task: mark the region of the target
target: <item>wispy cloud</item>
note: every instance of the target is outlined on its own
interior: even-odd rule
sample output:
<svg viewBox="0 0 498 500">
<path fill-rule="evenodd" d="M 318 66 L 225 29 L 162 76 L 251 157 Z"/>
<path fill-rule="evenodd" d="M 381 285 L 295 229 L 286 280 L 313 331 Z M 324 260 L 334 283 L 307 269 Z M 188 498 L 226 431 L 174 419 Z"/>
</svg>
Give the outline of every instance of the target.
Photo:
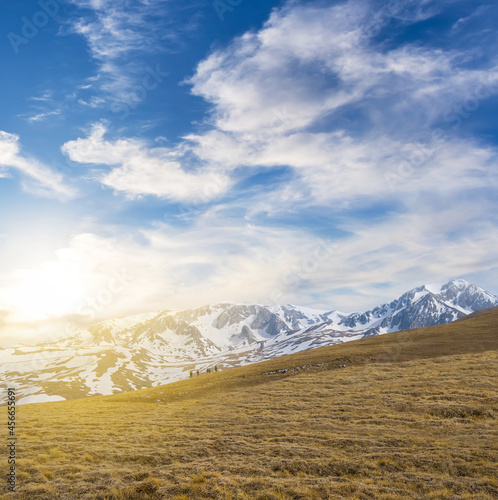
<svg viewBox="0 0 498 500">
<path fill-rule="evenodd" d="M 92 108 L 97 108 L 106 101 L 105 100 L 105 99 L 96 96 L 92 96 L 89 100 L 79 99 L 78 98 L 78 103 L 84 106 Z"/>
<path fill-rule="evenodd" d="M 71 187 L 65 184 L 62 175 L 54 171 L 36 159 L 23 155 L 20 150 L 19 140 L 19 136 L 2 131 L 0 131 L 0 166 L 8 169 L 13 168 L 22 174 L 23 178 L 22 184 L 24 189 L 37 195 L 63 199 L 68 199 L 72 198 L 76 195 L 76 191 Z"/>
<path fill-rule="evenodd" d="M 98 72 L 90 83 L 80 86 L 80 90 L 84 90 L 95 93 L 82 102 L 90 102 L 97 106 L 110 101 L 120 101 L 127 98 L 130 92 L 142 77 L 145 70 L 144 57 L 163 52 L 165 43 L 175 40 L 178 34 L 168 20 L 169 1 L 165 0 L 138 1 L 124 0 L 70 0 L 80 9 L 78 18 L 71 22 L 71 31 L 84 37 L 91 55 L 98 64 Z"/>
<path fill-rule="evenodd" d="M 43 95 L 31 97 L 31 100 L 36 101 L 41 101 L 45 102 L 52 101 L 53 96 L 53 92 L 50 90 L 46 90 L 46 91 L 41 94 Z"/>
<path fill-rule="evenodd" d="M 52 111 L 44 112 L 36 114 L 26 117 L 26 121 L 30 122 L 28 123 L 39 122 L 44 121 L 47 117 L 52 116 L 56 116 L 61 114 L 61 110 L 56 110 Z"/>
<path fill-rule="evenodd" d="M 32 97 L 28 100 L 33 102 L 30 105 L 32 112 L 17 115 L 29 123 L 36 123 L 45 121 L 49 117 L 54 116 L 58 116 L 62 114 L 62 107 L 55 102 L 54 93 L 52 90 L 46 90 L 39 95 Z"/>
<path fill-rule="evenodd" d="M 481 16 L 487 11 L 489 11 L 489 6 L 481 5 L 474 10 L 470 15 L 460 18 L 452 27 L 452 31 L 455 32 L 459 31 L 464 26 L 472 20 Z"/>
</svg>

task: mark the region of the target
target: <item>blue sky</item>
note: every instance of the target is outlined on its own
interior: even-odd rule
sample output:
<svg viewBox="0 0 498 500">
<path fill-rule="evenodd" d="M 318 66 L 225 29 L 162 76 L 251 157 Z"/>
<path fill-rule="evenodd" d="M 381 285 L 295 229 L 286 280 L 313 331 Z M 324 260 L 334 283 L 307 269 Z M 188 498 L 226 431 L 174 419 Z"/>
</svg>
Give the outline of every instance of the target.
<svg viewBox="0 0 498 500">
<path fill-rule="evenodd" d="M 498 72 L 497 7 L 492 1 L 283 1 L 229 0 L 182 2 L 159 0 L 6 0 L 0 7 L 2 77 L 0 83 L 0 328 L 4 338 L 63 335 L 102 319 L 167 308 L 181 308 L 222 301 L 296 304 L 347 311 L 365 309 L 386 301 L 415 286 L 462 277 L 498 294 L 497 232 Z"/>
</svg>

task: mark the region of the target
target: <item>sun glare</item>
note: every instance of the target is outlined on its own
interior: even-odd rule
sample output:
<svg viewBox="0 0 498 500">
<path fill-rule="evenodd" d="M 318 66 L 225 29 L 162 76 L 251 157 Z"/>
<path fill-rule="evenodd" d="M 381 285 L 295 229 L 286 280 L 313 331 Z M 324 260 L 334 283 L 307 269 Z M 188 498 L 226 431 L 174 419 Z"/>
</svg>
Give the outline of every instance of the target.
<svg viewBox="0 0 498 500">
<path fill-rule="evenodd" d="M 10 298 L 11 305 L 15 311 L 15 321 L 37 321 L 74 312 L 81 300 L 78 296 L 80 287 L 75 283 L 71 283 L 71 277 L 61 270 L 43 271 L 35 270 L 21 271 L 18 283 L 11 289 Z"/>
</svg>

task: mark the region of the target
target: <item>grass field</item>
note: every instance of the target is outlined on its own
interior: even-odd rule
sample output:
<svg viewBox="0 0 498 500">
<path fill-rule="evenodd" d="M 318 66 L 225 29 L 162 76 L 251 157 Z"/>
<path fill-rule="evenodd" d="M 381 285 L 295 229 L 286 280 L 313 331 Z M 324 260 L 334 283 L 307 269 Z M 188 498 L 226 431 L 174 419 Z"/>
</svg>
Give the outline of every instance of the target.
<svg viewBox="0 0 498 500">
<path fill-rule="evenodd" d="M 0 495 L 0 499 L 148 499 L 352 499 L 498 499 L 497 384 L 498 310 L 492 311 L 449 325 L 397 333 L 300 353 L 258 364 L 206 375 L 168 385 L 118 395 L 57 403 L 35 404 L 17 407 L 17 492 Z M 6 459 L 1 461 L 2 469 L 7 471 Z"/>
</svg>

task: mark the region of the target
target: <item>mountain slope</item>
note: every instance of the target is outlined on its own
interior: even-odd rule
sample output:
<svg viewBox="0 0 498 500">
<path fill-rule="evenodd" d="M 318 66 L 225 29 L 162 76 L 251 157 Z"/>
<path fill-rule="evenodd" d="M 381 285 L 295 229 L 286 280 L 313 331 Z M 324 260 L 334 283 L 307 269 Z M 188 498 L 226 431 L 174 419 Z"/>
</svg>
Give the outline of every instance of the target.
<svg viewBox="0 0 498 500">
<path fill-rule="evenodd" d="M 297 353 L 263 362 L 148 389 L 126 393 L 23 407 L 16 432 L 22 447 L 22 460 L 18 461 L 18 489 L 15 498 L 49 500 L 56 498 L 109 499 L 148 499 L 167 498 L 172 500 L 225 498 L 256 499 L 333 499 L 370 498 L 442 499 L 453 498 L 490 500 L 498 497 L 495 433 L 498 416 L 496 389 L 498 334 L 498 309 L 461 322 L 395 333 Z"/>
<path fill-rule="evenodd" d="M 0 350 L 1 373 L 3 378 L 18 387 L 21 403 L 75 398 L 98 394 L 108 394 L 154 386 L 188 377 L 189 371 L 204 370 L 215 365 L 223 369 L 270 359 L 291 353 L 406 329 L 449 323 L 479 309 L 498 305 L 498 298 L 476 286 L 461 280 L 455 280 L 441 286 L 429 285 L 419 287 L 405 293 L 398 299 L 365 312 L 347 314 L 332 310 L 325 311 L 289 305 L 283 306 L 271 306 L 225 303 L 180 311 L 168 310 L 108 321 L 91 327 L 85 331 L 59 341 L 32 346 L 18 346 Z"/>
<path fill-rule="evenodd" d="M 196 399 L 211 392 L 240 388 L 266 383 L 269 379 L 274 380 L 316 371 L 341 370 L 344 365 L 348 368 L 355 366 L 374 365 L 381 369 L 382 363 L 400 363 L 460 355 L 493 352 L 498 356 L 498 307 L 483 310 L 477 315 L 467 320 L 397 332 L 388 335 L 374 336 L 336 345 L 304 351 L 225 371 L 217 374 L 213 377 L 209 374 L 157 387 L 108 396 L 98 400 L 116 401 L 140 401 L 145 397 L 149 399 L 175 400 Z"/>
</svg>

